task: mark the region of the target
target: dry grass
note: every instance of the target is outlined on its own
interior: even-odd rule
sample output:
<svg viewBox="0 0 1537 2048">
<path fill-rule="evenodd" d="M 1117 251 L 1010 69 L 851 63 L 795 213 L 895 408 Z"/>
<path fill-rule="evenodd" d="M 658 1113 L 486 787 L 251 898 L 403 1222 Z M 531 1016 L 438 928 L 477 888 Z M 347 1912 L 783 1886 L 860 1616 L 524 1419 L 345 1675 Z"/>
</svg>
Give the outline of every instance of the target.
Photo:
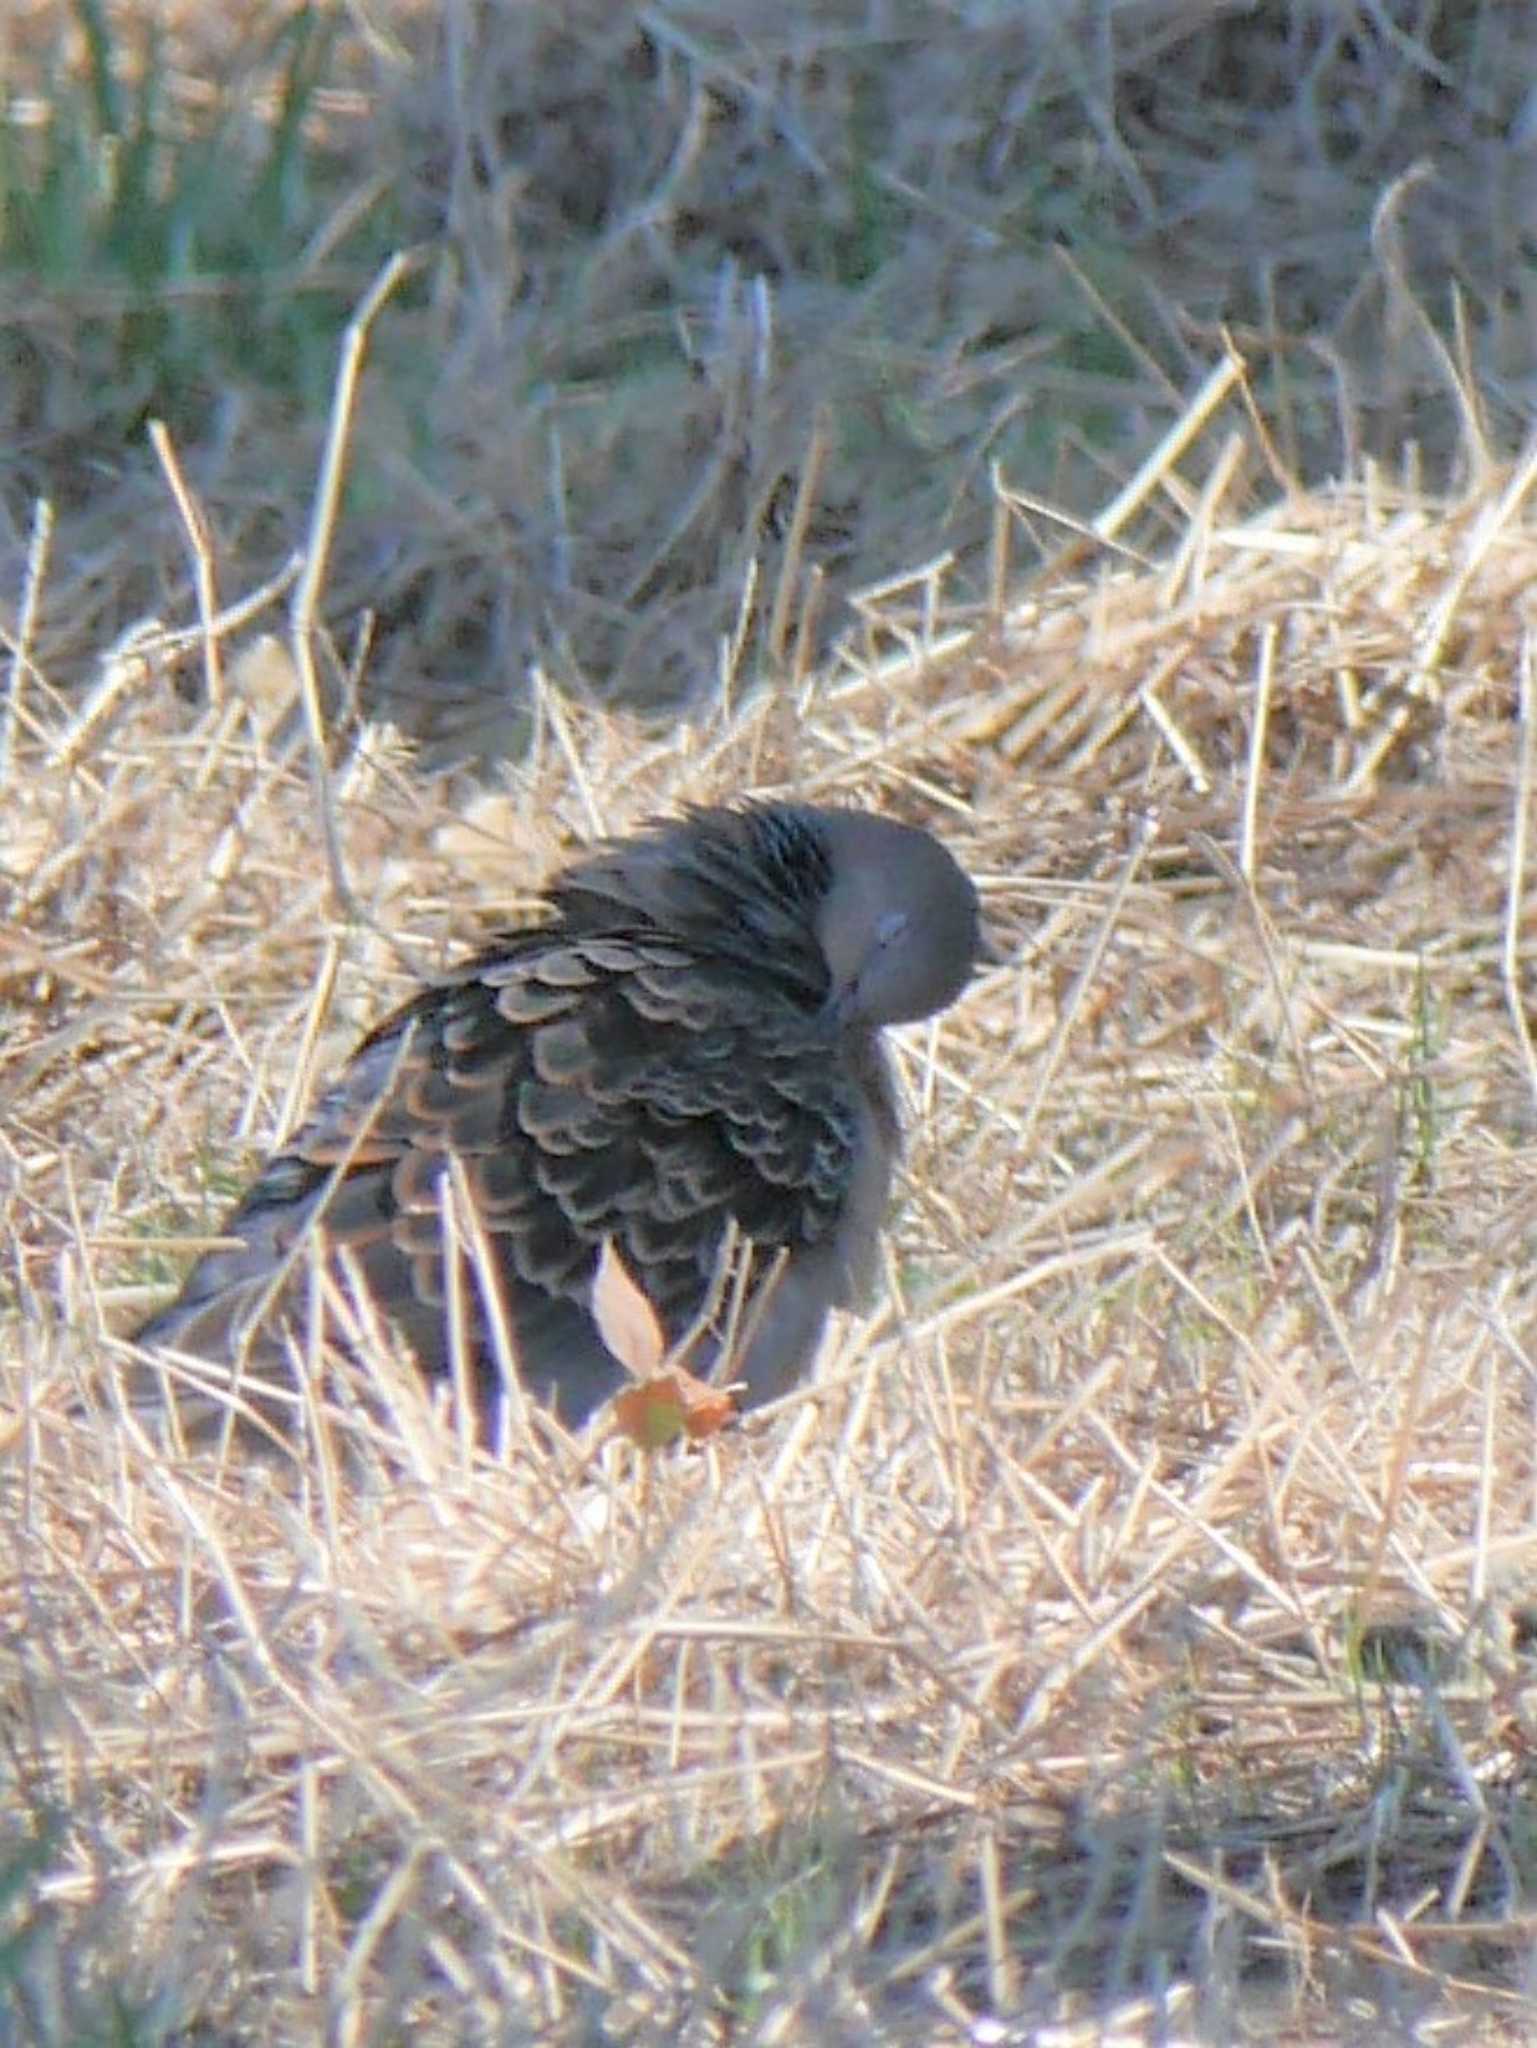
<svg viewBox="0 0 1537 2048">
<path fill-rule="evenodd" d="M 90 278 L 8 301 L 0 681 L 0 1511 L 13 1569 L 0 1576 L 0 2042 L 862 2042 L 1530 2038 L 1537 1843 L 1529 1791 L 1537 1529 L 1528 848 L 1532 779 L 1531 469 L 1498 466 L 1529 377 L 1529 9 L 1199 8 L 1056 9 L 1060 38 L 1028 43 L 994 11 L 849 9 L 708 6 L 443 9 L 474 51 L 404 54 L 412 7 L 357 8 L 314 117 L 337 186 L 286 292 L 358 302 L 377 204 L 433 246 L 377 331 L 344 521 L 312 486 L 324 416 L 303 390 L 115 386 L 117 302 Z M 936 825 L 978 876 L 1006 957 L 940 1025 L 903 1041 L 914 1132 L 882 1312 L 839 1334 L 813 1386 L 705 1451 L 650 1464 L 521 1439 L 493 1466 L 398 1387 L 394 1431 L 357 1442 L 325 1415 L 302 1468 L 169 1459 L 113 1409 L 120 1340 L 356 1033 L 417 975 L 512 915 L 572 839 L 743 786 L 858 798 Z M 528 747 L 497 792 L 420 767 L 381 724 L 331 718 L 353 687 L 451 736 L 487 717 Z M 202 64 L 241 68 L 252 161 L 270 136 L 273 65 L 220 46 L 233 15 L 180 7 L 174 102 L 195 126 Z M 1086 516 L 1097 465 L 1124 466 L 1167 421 L 1168 438 L 1069 549 L 1025 492 Z M 1413 431 L 1467 484 L 1450 503 L 1360 460 Z M 594 706 L 610 688 L 699 697 L 725 691 L 673 734 Z M 936 566 L 863 598 L 837 660 L 815 668 L 841 590 L 924 555 Z M 160 465 L 120 432 L 152 397 L 172 420 Z M 53 0 L 6 17 L 23 57 L 54 33 Z M 1287 484 L 1341 452 L 1356 483 L 1315 496 Z M 592 692 L 586 704 L 520 677 L 531 655 Z M 565 141 L 603 114 L 602 184 Z M 1221 358 L 1220 323 L 1237 324 L 1252 382 Z M 1389 187 L 1430 146 L 1440 182 Z"/>
<path fill-rule="evenodd" d="M 236 591 L 275 575 L 293 551 L 338 329 L 389 249 L 414 246 L 421 266 L 382 328 L 325 615 L 345 645 L 368 638 L 367 699 L 451 758 L 522 751 L 531 660 L 587 700 L 695 707 L 716 688 L 721 641 L 744 639 L 755 664 L 782 665 L 774 599 L 783 577 L 823 579 L 815 654 L 844 626 L 849 593 L 946 550 L 954 599 L 985 592 L 993 467 L 1024 492 L 1086 518 L 1184 406 L 1229 331 L 1246 351 L 1255 395 L 1289 474 L 1317 480 L 1418 445 L 1438 477 L 1488 444 L 1507 453 L 1523 438 L 1536 370 L 1531 80 L 1537 73 L 1537 14 L 1512 0 L 1049 0 L 1014 8 L 938 0 L 461 0 L 213 7 L 190 0 L 12 0 L 0 28 L 0 604 L 20 586 L 37 497 L 57 515 L 38 644 L 61 687 L 89 673 L 102 645 L 144 615 L 182 616 L 188 593 L 183 535 L 144 435 L 148 417 L 166 420 Z M 126 142 L 82 87 L 88 14 L 102 20 Z M 1476 371 L 1477 418 L 1466 419 L 1446 359 Z M 162 81 L 140 136 L 133 90 L 148 68 Z M 1179 521 L 1154 515 L 1136 541 L 1161 554 Z"/>
<path fill-rule="evenodd" d="M 1079 550 L 990 617 L 956 615 L 936 573 L 881 595 L 833 670 L 729 704 L 669 739 L 541 693 L 532 748 L 496 796 L 413 774 L 398 740 L 365 725 L 319 775 L 286 700 L 309 648 L 303 603 L 114 650 L 89 701 L 65 700 L 21 650 L 5 677 L 0 1212 L 7 1247 L 4 1650 L 8 2038 L 153 2040 L 942 2042 L 1119 2038 L 1424 2039 L 1441 2023 L 1522 2039 L 1532 1955 L 1531 1566 L 1537 1551 L 1537 1378 L 1529 1157 L 1537 1074 L 1527 1027 L 1533 466 L 1447 508 L 1380 477 L 1230 523 L 1219 456 L 1247 417 L 1229 364 L 1101 532 L 1158 498 L 1184 525 L 1165 567 L 1127 568 Z M 143 1307 L 322 1073 L 410 977 L 515 911 L 568 839 L 738 787 L 836 794 L 934 822 L 977 876 L 1006 957 L 939 1026 L 902 1040 L 915 1131 L 881 1313 L 840 1333 L 814 1385 L 705 1450 L 644 1465 L 519 1438 L 496 1465 L 412 1408 L 341 1461 L 329 1426 L 301 1468 L 168 1459 L 113 1411 L 114 1329 Z"/>
</svg>

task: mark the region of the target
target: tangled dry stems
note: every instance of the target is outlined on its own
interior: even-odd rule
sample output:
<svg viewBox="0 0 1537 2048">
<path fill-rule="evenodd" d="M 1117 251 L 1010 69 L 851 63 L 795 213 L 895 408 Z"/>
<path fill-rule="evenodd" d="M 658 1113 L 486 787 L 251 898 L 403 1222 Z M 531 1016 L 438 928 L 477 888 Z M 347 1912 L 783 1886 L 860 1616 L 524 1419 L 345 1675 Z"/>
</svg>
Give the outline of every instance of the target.
<svg viewBox="0 0 1537 2048">
<path fill-rule="evenodd" d="M 1524 432 L 1532 373 L 1531 11 L 1496 0 L 1194 8 L 1185 0 L 1060 0 L 1019 10 L 908 0 L 585 0 L 211 7 L 192 0 L 13 0 L 0 18 L 8 206 L 0 256 L 13 285 L 0 304 L 0 588 L 21 584 L 31 501 L 46 494 L 58 512 L 39 647 L 56 682 L 74 682 L 129 619 L 163 606 L 183 575 L 180 522 L 143 437 L 146 417 L 165 419 L 218 537 L 223 580 L 241 590 L 280 570 L 313 462 L 334 335 L 387 248 L 417 246 L 424 264 L 377 350 L 372 410 L 327 600 L 337 630 L 370 611 L 369 692 L 443 757 L 522 750 L 526 706 L 504 683 L 536 657 L 571 690 L 651 704 L 696 702 L 711 690 L 723 636 L 778 654 L 772 591 L 796 558 L 824 576 L 826 599 L 808 637 L 818 659 L 849 591 L 943 548 L 955 556 L 952 597 L 985 581 L 991 470 L 1082 518 L 1183 403 L 1207 361 L 1236 333 L 1276 444 L 1295 475 L 1348 474 L 1413 442 L 1439 475 L 1484 437 L 1506 448 Z M 95 118 L 91 45 L 104 43 L 127 137 Z M 113 165 L 149 168 L 143 209 L 113 213 Z M 146 71 L 154 77 L 152 133 L 140 139 L 129 118 Z M 309 41 L 296 122 L 288 119 L 297 47 Z M 1162 507 L 1160 548 L 1178 541 L 1179 506 Z M 273 155 L 286 125 L 303 144 Z"/>
<path fill-rule="evenodd" d="M 203 2025 L 225 2039 L 526 2039 L 962 2041 L 999 2016 L 1032 2040 L 1189 2024 L 1315 2039 L 1447 2007 L 1518 2029 L 1528 1987 L 1534 1403 L 1526 861 L 1531 762 L 1529 465 L 1449 509 L 1381 477 L 1230 523 L 1220 483 L 1185 492 L 1174 438 L 1141 487 L 1186 508 L 1182 542 L 1162 569 L 1071 562 L 990 613 L 948 613 L 939 571 L 876 597 L 833 671 L 752 694 L 671 735 L 537 693 L 532 748 L 496 791 L 419 774 L 386 728 L 359 727 L 317 781 L 270 605 L 210 644 L 192 627 L 114 651 L 89 702 L 66 701 L 19 651 L 5 696 L 0 1211 L 7 1243 L 4 1657 L 10 1749 L 40 1857 L 15 1994 L 50 2039 L 115 1983 L 146 2028 Z M 745 787 L 846 797 L 934 823 L 978 878 L 1001 959 L 942 1023 L 900 1040 L 915 1125 L 880 1312 L 839 1332 L 814 1384 L 705 1450 L 649 1461 L 527 1427 L 492 1461 L 380 1354 L 388 1424 L 348 1422 L 344 1383 L 301 1462 L 174 1458 L 139 1434 L 110 1398 L 120 1339 L 325 1072 L 414 976 L 513 916 L 570 839 Z M 1234 428 L 1214 406 L 1184 439 Z"/>
</svg>

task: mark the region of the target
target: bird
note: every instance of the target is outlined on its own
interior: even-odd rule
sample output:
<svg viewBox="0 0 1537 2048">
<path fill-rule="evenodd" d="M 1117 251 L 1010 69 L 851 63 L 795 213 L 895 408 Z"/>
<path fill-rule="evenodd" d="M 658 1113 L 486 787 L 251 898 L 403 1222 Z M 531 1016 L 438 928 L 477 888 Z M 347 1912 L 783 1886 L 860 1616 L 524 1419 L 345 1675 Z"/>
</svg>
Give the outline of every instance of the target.
<svg viewBox="0 0 1537 2048">
<path fill-rule="evenodd" d="M 370 1302 L 430 1381 L 452 1371 L 442 1184 L 446 1174 L 467 1194 L 499 1299 L 493 1312 L 478 1280 L 465 1288 L 475 1403 L 485 1428 L 504 1393 L 494 1313 L 499 1312 L 523 1392 L 579 1428 L 632 1377 L 601 1331 L 592 1288 L 609 1245 L 694 1376 L 728 1378 L 740 1410 L 773 1400 L 805 1375 L 832 1307 L 857 1307 L 869 1291 L 900 1143 L 897 1094 L 882 1031 L 946 1009 L 973 977 L 982 947 L 977 890 L 933 834 L 869 810 L 761 799 L 691 807 L 590 847 L 545 885 L 537 922 L 505 933 L 403 1003 L 366 1035 L 311 1113 L 259 1171 L 173 1301 L 135 1332 L 136 1344 L 290 1381 L 299 1355 L 311 1241 Z M 731 1327 L 721 1306 L 721 1259 L 734 1262 Z"/>
</svg>

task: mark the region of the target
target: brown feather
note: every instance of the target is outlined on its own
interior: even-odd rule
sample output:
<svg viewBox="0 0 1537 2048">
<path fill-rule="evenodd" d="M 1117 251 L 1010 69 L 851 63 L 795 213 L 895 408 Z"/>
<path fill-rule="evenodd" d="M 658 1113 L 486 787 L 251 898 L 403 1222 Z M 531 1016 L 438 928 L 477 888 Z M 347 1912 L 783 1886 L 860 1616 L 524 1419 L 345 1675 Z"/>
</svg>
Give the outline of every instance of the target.
<svg viewBox="0 0 1537 2048">
<path fill-rule="evenodd" d="M 546 925 L 507 936 L 377 1026 L 304 1124 L 261 1172 L 224 1227 L 240 1246 L 201 1258 L 176 1302 L 141 1330 L 140 1339 L 232 1361 L 281 1261 L 308 1228 L 354 1254 L 377 1303 L 431 1373 L 445 1370 L 441 1211 L 444 1164 L 455 1154 L 492 1250 L 526 1385 L 575 1424 L 626 1381 L 591 1312 L 591 1292 L 603 1245 L 614 1243 L 670 1345 L 680 1340 L 708 1300 L 722 1246 L 734 1231 L 748 1264 L 747 1301 L 759 1311 L 745 1354 L 728 1362 L 750 1402 L 771 1398 L 804 1370 L 830 1307 L 854 1300 L 870 1268 L 899 1134 L 879 1025 L 948 1004 L 971 971 L 977 951 L 976 896 L 957 866 L 929 835 L 866 814 L 771 804 L 700 811 L 599 849 L 551 884 Z M 281 1321 L 297 1311 L 290 1293 L 252 1340 L 263 1371 L 283 1356 Z M 482 1326 L 474 1337 L 488 1405 L 496 1390 L 491 1344 Z M 689 1362 L 706 1375 L 715 1363 L 708 1342 Z"/>
</svg>

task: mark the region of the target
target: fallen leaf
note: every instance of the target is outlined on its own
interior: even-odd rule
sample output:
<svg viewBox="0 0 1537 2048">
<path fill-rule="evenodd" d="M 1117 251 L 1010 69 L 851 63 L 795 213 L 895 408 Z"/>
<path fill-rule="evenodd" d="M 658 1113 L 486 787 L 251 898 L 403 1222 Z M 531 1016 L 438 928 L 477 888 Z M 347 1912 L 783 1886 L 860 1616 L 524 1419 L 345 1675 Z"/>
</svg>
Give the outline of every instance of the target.
<svg viewBox="0 0 1537 2048">
<path fill-rule="evenodd" d="M 612 1410 L 618 1430 L 644 1449 L 661 1450 L 685 1434 L 696 1442 L 718 1434 L 737 1418 L 736 1403 L 731 1395 L 695 1377 L 679 1366 L 636 1382 L 613 1397 Z"/>
<path fill-rule="evenodd" d="M 610 1239 L 605 1242 L 591 1288 L 590 1304 L 601 1338 L 636 1382 L 613 1397 L 612 1412 L 617 1429 L 642 1448 L 659 1451 L 684 1435 L 697 1442 L 719 1433 L 737 1417 L 734 1397 L 690 1373 L 674 1360 L 655 1309 Z"/>
<path fill-rule="evenodd" d="M 605 1345 L 633 1376 L 643 1381 L 660 1370 L 668 1354 L 667 1340 L 653 1305 L 630 1272 L 611 1238 L 605 1240 L 591 1288 L 590 1303 L 594 1320 Z"/>
</svg>

